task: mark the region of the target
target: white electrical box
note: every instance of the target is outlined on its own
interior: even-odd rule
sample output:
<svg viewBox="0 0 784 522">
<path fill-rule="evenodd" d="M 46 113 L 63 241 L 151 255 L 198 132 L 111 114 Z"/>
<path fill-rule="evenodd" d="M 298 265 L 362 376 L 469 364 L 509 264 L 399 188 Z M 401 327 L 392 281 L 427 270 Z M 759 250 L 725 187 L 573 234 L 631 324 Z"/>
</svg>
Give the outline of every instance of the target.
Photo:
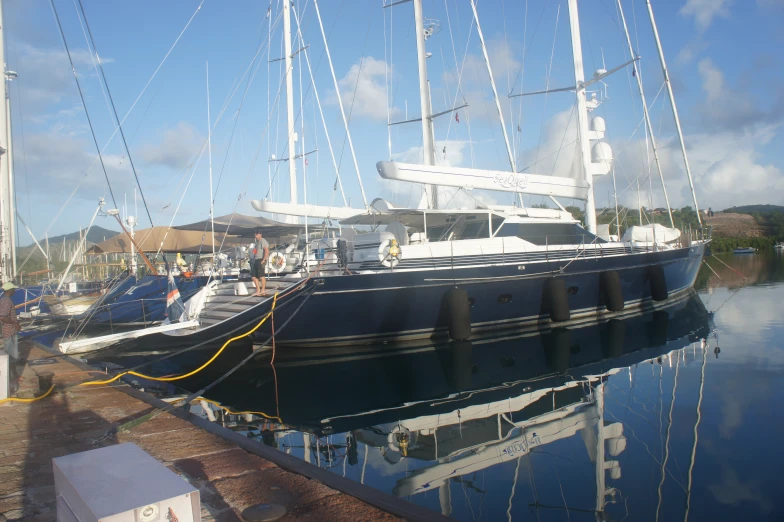
<svg viewBox="0 0 784 522">
<path fill-rule="evenodd" d="M 57 522 L 200 522 L 200 497 L 197 489 L 133 443 L 125 443 L 52 459 L 53 465 L 57 504 Z"/>
<path fill-rule="evenodd" d="M 4 350 L 0 348 L 0 400 L 8 398 L 10 394 L 10 359 L 8 354 Z"/>
</svg>

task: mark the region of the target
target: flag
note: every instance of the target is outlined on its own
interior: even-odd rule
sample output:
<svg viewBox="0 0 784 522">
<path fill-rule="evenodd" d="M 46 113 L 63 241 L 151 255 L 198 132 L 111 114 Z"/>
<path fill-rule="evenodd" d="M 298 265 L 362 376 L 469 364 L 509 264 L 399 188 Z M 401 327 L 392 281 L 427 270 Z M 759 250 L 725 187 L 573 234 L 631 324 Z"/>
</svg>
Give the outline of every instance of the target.
<svg viewBox="0 0 784 522">
<path fill-rule="evenodd" d="M 456 112 L 455 115 L 455 119 L 458 124 L 460 122 L 459 117 L 459 113 Z"/>
<path fill-rule="evenodd" d="M 636 69 L 637 68 L 633 67 L 632 74 L 633 77 L 636 77 Z"/>
<path fill-rule="evenodd" d="M 304 163 L 306 167 L 308 164 L 308 160 L 307 158 L 308 157 L 304 158 Z"/>
<path fill-rule="evenodd" d="M 166 303 L 166 315 L 168 318 L 170 323 L 181 321 L 188 317 L 177 286 L 172 274 L 170 272 L 168 276 L 168 289 Z"/>
</svg>

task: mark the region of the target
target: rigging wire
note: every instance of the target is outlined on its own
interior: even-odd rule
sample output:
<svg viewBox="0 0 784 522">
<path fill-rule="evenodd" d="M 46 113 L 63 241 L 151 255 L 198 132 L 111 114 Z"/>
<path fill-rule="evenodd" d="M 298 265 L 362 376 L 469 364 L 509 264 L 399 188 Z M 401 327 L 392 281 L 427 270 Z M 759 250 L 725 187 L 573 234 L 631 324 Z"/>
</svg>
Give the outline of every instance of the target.
<svg viewBox="0 0 784 522">
<path fill-rule="evenodd" d="M 116 201 L 106 169 L 103 159 L 100 147 L 98 143 L 89 113 L 78 78 L 73 61 L 59 17 L 53 0 L 49 1 L 63 42 L 77 87 L 91 133 L 95 145 L 98 152 L 98 155 L 114 206 L 117 206 Z"/>
<path fill-rule="evenodd" d="M 141 186 L 124 133 L 122 129 L 122 124 L 116 110 L 105 73 L 98 54 L 97 48 L 83 7 L 82 0 L 77 0 L 92 44 L 93 49 L 95 53 L 101 74 L 112 109 L 115 118 L 118 124 L 118 129 L 129 160 L 129 163 L 133 172 L 135 180 L 147 214 L 151 227 L 155 226 Z"/>
<path fill-rule="evenodd" d="M 178 36 L 146 83 L 133 103 L 124 116 L 120 124 L 124 123 L 135 107 L 143 95 L 178 43 L 203 5 L 205 0 L 202 0 Z M 115 129 L 106 143 L 100 150 L 102 153 L 107 148 L 114 138 L 118 130 L 118 129 L 115 125 Z M 94 160 L 92 164 L 87 170 L 87 174 L 95 164 Z"/>
</svg>

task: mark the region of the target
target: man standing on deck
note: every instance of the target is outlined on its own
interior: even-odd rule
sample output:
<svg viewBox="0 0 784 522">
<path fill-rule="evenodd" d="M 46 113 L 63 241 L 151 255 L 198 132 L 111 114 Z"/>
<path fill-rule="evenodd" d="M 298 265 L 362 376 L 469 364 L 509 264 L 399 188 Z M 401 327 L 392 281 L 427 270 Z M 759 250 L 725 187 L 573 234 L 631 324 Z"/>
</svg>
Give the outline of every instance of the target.
<svg viewBox="0 0 784 522">
<path fill-rule="evenodd" d="M 255 241 L 250 250 L 250 274 L 253 282 L 256 288 L 256 292 L 252 296 L 265 296 L 266 280 L 265 276 L 266 268 L 266 264 L 269 254 L 269 243 L 263 238 L 260 230 L 256 230 L 255 235 Z"/>
<path fill-rule="evenodd" d="M 20 328 L 12 298 L 16 288 L 12 282 L 7 282 L 2 285 L 3 295 L 0 299 L 0 321 L 2 337 L 4 342 L 4 349 L 9 356 L 9 363 L 10 375 L 12 383 L 12 389 L 16 387 L 19 376 L 17 369 L 18 361 L 20 357 L 18 346 L 17 333 Z"/>
</svg>

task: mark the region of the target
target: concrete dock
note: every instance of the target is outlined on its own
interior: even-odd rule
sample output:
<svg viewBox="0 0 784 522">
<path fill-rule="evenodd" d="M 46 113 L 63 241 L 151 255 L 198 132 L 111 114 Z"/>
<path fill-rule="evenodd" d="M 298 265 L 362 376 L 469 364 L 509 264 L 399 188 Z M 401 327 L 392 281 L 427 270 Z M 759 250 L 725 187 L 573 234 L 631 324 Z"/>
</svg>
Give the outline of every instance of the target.
<svg viewBox="0 0 784 522">
<path fill-rule="evenodd" d="M 71 359 L 57 356 L 43 346 L 24 342 L 19 344 L 29 363 L 24 369 L 19 397 L 32 397 L 38 388 L 38 373 L 53 372 L 56 387 L 50 396 L 36 402 L 0 404 L 0 522 L 11 520 L 54 521 L 56 517 L 56 503 L 51 458 L 124 442 L 133 442 L 200 490 L 202 505 L 202 520 L 240 520 L 243 509 L 261 503 L 274 503 L 286 507 L 286 515 L 279 520 L 341 521 L 380 520 L 439 520 L 441 515 L 316 467 L 179 409 L 150 416 L 167 404 L 126 385 L 79 388 L 78 383 L 98 378 L 102 375 Z M 137 419 L 144 420 L 106 438 L 112 428 Z"/>
</svg>

